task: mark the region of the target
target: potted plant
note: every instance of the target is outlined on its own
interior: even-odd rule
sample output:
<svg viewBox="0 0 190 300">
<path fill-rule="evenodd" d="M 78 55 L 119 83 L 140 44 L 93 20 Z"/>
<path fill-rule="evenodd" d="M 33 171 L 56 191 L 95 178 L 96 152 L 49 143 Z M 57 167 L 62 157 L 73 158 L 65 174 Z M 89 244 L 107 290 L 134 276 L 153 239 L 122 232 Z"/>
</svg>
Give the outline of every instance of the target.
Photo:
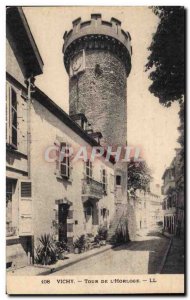
<svg viewBox="0 0 190 300">
<path fill-rule="evenodd" d="M 62 260 L 66 257 L 65 256 L 69 251 L 69 249 L 66 242 L 64 241 L 57 241 L 56 244 L 56 250 L 58 259 Z"/>
<path fill-rule="evenodd" d="M 95 245 L 94 246 L 95 248 L 99 248 L 100 246 L 100 236 L 97 234 L 94 239 Z"/>
<path fill-rule="evenodd" d="M 74 253 L 77 254 L 83 252 L 85 250 L 85 246 L 86 242 L 85 235 L 82 235 L 76 239 L 73 244 L 74 249 Z"/>
<path fill-rule="evenodd" d="M 56 247 L 52 237 L 50 234 L 44 234 L 39 238 L 39 242 L 40 242 L 37 248 L 36 247 L 36 252 L 35 261 L 37 264 L 48 265 L 55 263 L 57 260 Z"/>
<path fill-rule="evenodd" d="M 108 234 L 108 230 L 106 226 L 100 226 L 98 229 L 98 238 L 101 246 L 102 245 L 106 245 L 106 242 Z"/>
</svg>

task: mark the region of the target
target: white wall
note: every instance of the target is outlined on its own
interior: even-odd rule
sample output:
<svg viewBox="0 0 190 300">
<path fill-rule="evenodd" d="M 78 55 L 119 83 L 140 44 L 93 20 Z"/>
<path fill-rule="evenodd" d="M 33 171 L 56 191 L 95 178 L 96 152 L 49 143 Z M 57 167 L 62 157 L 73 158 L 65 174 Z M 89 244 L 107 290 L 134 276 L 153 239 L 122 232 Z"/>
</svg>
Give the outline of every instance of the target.
<svg viewBox="0 0 190 300">
<path fill-rule="evenodd" d="M 91 147 L 85 141 L 51 113 L 37 101 L 33 99 L 31 114 L 31 165 L 32 167 L 31 172 L 33 188 L 33 205 L 34 231 L 35 239 L 44 233 L 54 233 L 52 222 L 55 218 L 55 200 L 66 198 L 73 203 L 73 223 L 76 219 L 79 223 L 73 226 L 73 235 L 76 236 L 84 233 L 84 220 L 83 204 L 81 195 L 82 189 L 82 179 L 84 178 L 85 166 L 82 160 L 72 163 L 72 181 L 68 182 L 62 179 L 58 179 L 55 174 L 56 168 L 56 162 L 48 163 L 45 159 L 45 152 L 48 147 L 54 145 L 57 137 L 70 144 L 72 147 L 77 148 L 81 145 Z M 102 164 L 107 169 L 108 179 L 111 173 L 113 176 L 113 165 L 109 162 L 105 163 L 99 159 L 94 162 L 93 175 L 95 180 L 100 181 L 100 172 Z M 108 194 L 99 201 L 99 206 L 107 205 L 110 210 L 110 217 L 112 217 L 114 212 L 114 196 L 108 185 Z"/>
</svg>

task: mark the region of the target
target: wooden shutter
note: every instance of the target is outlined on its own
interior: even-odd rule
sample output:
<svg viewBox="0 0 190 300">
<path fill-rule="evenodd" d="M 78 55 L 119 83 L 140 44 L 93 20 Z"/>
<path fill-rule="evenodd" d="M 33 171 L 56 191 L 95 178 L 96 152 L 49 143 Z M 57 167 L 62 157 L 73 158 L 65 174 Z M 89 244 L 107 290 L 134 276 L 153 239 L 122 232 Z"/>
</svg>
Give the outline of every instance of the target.
<svg viewBox="0 0 190 300">
<path fill-rule="evenodd" d="M 101 172 L 101 179 L 102 185 L 104 192 L 108 193 L 107 192 L 107 188 L 108 184 L 107 179 L 107 171 L 102 165 Z"/>
<path fill-rule="evenodd" d="M 108 182 L 107 178 L 108 174 L 107 176 L 107 170 L 105 168 L 105 189 L 106 193 L 108 189 L 107 190 L 108 186 Z"/>
<path fill-rule="evenodd" d="M 6 83 L 6 143 L 9 144 L 10 144 L 10 87 L 8 83 Z"/>
<path fill-rule="evenodd" d="M 85 164 L 86 164 L 86 175 L 87 183 L 89 183 L 92 178 L 92 162 L 89 160 L 87 160 Z"/>
<path fill-rule="evenodd" d="M 65 156 L 66 157 L 62 156 L 61 155 L 60 167 L 60 172 L 61 176 L 69 178 L 70 166 L 70 161 L 69 157 Z M 69 145 L 65 143 L 61 143 L 61 148 L 60 150 L 61 152 L 64 151 L 63 148 L 64 150 L 65 148 L 65 153 L 69 153 L 66 151 L 68 151 Z M 60 154 L 62 155 L 64 154 Z"/>
<path fill-rule="evenodd" d="M 71 176 L 71 168 L 72 170 L 71 164 L 70 157 L 69 155 L 66 159 L 67 167 L 67 177 L 70 178 Z M 72 145 L 66 144 L 66 153 L 69 154 L 69 149 L 71 146 Z"/>
<path fill-rule="evenodd" d="M 110 174 L 109 179 L 110 192 L 113 193 L 114 192 L 115 184 L 114 186 L 115 179 L 113 174 Z"/>
<path fill-rule="evenodd" d="M 103 186 L 103 167 L 101 165 L 100 172 L 100 181 L 102 184 Z"/>
<path fill-rule="evenodd" d="M 13 147 L 17 148 L 17 141 L 18 143 L 17 138 L 18 140 L 17 133 L 17 95 L 16 91 L 12 88 L 11 89 L 11 143 Z"/>
<path fill-rule="evenodd" d="M 90 168 L 90 177 L 92 180 L 93 172 L 93 166 L 91 161 L 89 162 Z"/>
<path fill-rule="evenodd" d="M 19 193 L 20 197 L 19 206 L 19 235 L 22 236 L 28 236 L 33 235 L 33 229 L 32 210 L 32 185 L 31 181 L 27 180 L 26 181 L 22 180 L 21 182 L 20 180 Z"/>
<path fill-rule="evenodd" d="M 55 174 L 58 178 L 60 175 L 60 161 L 59 157 L 60 151 L 60 143 L 57 139 L 54 143 L 54 144 L 56 147 L 57 148 L 56 153 L 55 168 Z"/>
</svg>

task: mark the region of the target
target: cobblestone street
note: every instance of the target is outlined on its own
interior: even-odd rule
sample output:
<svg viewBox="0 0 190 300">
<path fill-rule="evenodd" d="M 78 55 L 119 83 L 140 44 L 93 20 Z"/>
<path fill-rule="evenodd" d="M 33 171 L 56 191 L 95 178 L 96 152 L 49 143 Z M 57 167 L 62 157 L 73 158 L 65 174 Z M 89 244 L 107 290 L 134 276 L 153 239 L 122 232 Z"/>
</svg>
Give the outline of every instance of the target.
<svg viewBox="0 0 190 300">
<path fill-rule="evenodd" d="M 53 275 L 98 275 L 105 274 L 103 275 L 122 274 L 154 274 L 159 272 L 161 263 L 166 252 L 169 244 L 169 239 L 165 237 L 158 233 L 152 233 L 147 234 L 149 235 L 142 237 L 139 236 L 137 241 L 132 242 L 107 251 L 103 253 L 77 263 L 74 265 L 61 270 L 52 274 Z"/>
</svg>

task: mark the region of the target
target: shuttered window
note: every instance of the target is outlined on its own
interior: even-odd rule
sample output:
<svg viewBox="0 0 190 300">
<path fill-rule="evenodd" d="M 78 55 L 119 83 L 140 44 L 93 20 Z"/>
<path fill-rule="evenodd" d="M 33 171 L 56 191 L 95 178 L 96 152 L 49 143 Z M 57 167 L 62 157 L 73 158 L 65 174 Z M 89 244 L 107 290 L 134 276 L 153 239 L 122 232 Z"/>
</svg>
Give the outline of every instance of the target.
<svg viewBox="0 0 190 300">
<path fill-rule="evenodd" d="M 11 88 L 11 129 L 12 143 L 16 148 L 17 146 L 17 96 L 15 90 Z"/>
<path fill-rule="evenodd" d="M 110 174 L 109 179 L 109 184 L 110 192 L 113 193 L 114 192 L 115 184 L 114 179 L 114 175 L 112 174 Z"/>
<path fill-rule="evenodd" d="M 28 236 L 33 235 L 33 228 L 32 209 L 32 185 L 31 181 L 27 181 L 21 180 L 20 183 L 20 193 L 19 212 L 19 235 L 22 236 Z"/>
<path fill-rule="evenodd" d="M 107 192 L 107 173 L 105 169 L 103 169 L 102 172 L 102 184 L 104 192 Z"/>
<path fill-rule="evenodd" d="M 6 142 L 12 147 L 16 149 L 17 149 L 18 141 L 18 137 L 17 130 L 18 132 L 17 125 L 17 94 L 15 90 L 7 83 L 6 92 Z"/>
<path fill-rule="evenodd" d="M 61 143 L 60 146 L 60 175 L 64 177 L 69 178 L 70 174 L 70 166 L 69 149 L 69 145 L 65 143 Z"/>
<path fill-rule="evenodd" d="M 89 160 L 87 160 L 86 163 L 86 178 L 88 184 L 91 180 L 92 178 L 92 162 Z"/>
<path fill-rule="evenodd" d="M 15 187 L 16 186 L 15 182 L 12 181 L 8 179 L 6 181 L 6 235 L 7 237 L 16 235 L 17 228 L 16 227 L 12 227 L 13 225 L 12 226 L 14 215 L 12 213 L 13 202 Z"/>
<path fill-rule="evenodd" d="M 29 198 L 32 197 L 32 193 L 31 182 L 21 182 L 21 197 L 25 198 Z"/>
</svg>

